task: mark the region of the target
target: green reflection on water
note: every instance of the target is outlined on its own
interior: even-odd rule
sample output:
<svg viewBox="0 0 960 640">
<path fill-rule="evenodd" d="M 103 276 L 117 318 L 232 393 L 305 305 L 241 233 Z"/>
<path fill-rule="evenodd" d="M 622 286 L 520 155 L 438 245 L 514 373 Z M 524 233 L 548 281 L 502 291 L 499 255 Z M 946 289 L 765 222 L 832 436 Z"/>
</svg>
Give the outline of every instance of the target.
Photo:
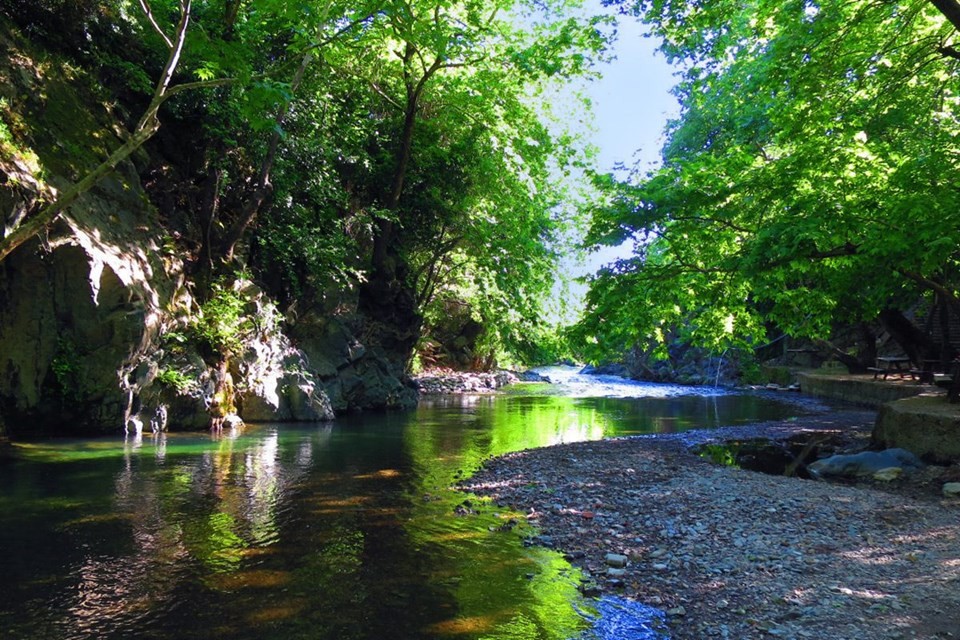
<svg viewBox="0 0 960 640">
<path fill-rule="evenodd" d="M 584 624 L 572 605 L 578 598 L 578 574 L 554 551 L 522 547 L 523 518 L 477 500 L 459 516 L 454 509 L 468 497 L 449 488 L 490 456 L 532 447 L 632 433 L 777 417 L 786 409 L 705 399 L 644 402 L 635 400 L 489 396 L 439 400 L 410 413 L 349 418 L 332 427 L 266 425 L 226 434 L 166 434 L 121 440 L 52 441 L 16 445 L 14 458 L 0 465 L 0 548 L 6 550 L 8 569 L 0 575 L 0 627 L 8 638 L 310 638 L 488 638 L 557 639 L 575 636 Z"/>
<path fill-rule="evenodd" d="M 189 545 L 192 549 L 194 555 L 200 559 L 215 572 L 223 572 L 237 569 L 243 558 L 243 550 L 247 547 L 243 539 L 235 533 L 234 529 L 237 525 L 235 520 L 230 514 L 219 512 L 210 515 L 204 528 L 200 531 L 195 544 Z"/>
</svg>

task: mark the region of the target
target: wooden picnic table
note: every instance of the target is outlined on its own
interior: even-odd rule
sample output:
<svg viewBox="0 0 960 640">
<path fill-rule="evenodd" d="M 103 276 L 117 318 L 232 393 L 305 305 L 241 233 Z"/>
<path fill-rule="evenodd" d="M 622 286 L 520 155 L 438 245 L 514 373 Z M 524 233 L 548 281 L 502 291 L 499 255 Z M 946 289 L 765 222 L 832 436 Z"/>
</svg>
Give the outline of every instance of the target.
<svg viewBox="0 0 960 640">
<path fill-rule="evenodd" d="M 913 377 L 913 373 L 909 365 L 911 361 L 908 357 L 900 356 L 881 356 L 876 358 L 876 367 L 872 369 L 875 381 L 881 373 L 885 381 L 890 374 L 898 375 L 902 378 L 908 375 Z"/>
</svg>

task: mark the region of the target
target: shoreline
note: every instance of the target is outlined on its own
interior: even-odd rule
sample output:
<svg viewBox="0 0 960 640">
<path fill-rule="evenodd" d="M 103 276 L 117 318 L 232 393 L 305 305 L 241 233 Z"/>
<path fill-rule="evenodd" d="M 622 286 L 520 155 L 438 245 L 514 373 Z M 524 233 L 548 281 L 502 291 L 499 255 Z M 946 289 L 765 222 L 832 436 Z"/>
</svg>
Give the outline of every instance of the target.
<svg viewBox="0 0 960 640">
<path fill-rule="evenodd" d="M 523 513 L 539 533 L 531 542 L 559 550 L 584 573 L 585 594 L 621 596 L 665 611 L 672 640 L 772 638 L 874 640 L 900 638 L 951 638 L 960 626 L 960 501 L 943 499 L 939 492 L 944 468 L 935 467 L 889 482 L 831 483 L 768 475 L 714 464 L 691 452 L 692 445 L 758 437 L 780 440 L 811 431 L 839 434 L 851 442 L 866 442 L 876 411 L 835 410 L 790 420 L 652 436 L 640 436 L 567 444 L 518 452 L 491 459 L 457 487 Z"/>
</svg>

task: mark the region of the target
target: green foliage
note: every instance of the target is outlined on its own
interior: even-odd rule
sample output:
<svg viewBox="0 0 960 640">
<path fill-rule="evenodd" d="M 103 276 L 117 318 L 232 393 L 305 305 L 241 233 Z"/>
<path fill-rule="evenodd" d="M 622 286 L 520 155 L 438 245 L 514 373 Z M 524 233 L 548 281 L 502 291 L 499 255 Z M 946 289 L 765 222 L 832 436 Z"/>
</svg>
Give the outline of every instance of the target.
<svg viewBox="0 0 960 640">
<path fill-rule="evenodd" d="M 686 2 L 638 3 L 668 55 L 689 61 L 676 93 L 683 106 L 681 117 L 670 125 L 661 168 L 628 184 L 600 177 L 605 199 L 594 212 L 590 241 L 598 245 L 635 241 L 635 255 L 600 273 L 591 284 L 587 316 L 574 333 L 597 353 L 663 337 L 669 328 L 681 327 L 691 343 L 717 350 L 760 343 L 771 325 L 794 336 L 827 338 L 836 324 L 872 320 L 884 307 L 905 308 L 931 289 L 957 303 L 960 286 L 960 193 L 952 187 L 960 159 L 960 86 L 957 61 L 938 47 L 954 32 L 941 15 L 926 2 L 828 3 L 779 2 L 711 3 L 690 14 Z"/>
<path fill-rule="evenodd" d="M 529 97 L 542 91 L 545 83 L 589 72 L 591 62 L 603 56 L 607 19 L 571 19 L 566 2 L 549 3 L 553 13 L 523 29 L 499 16 L 521 6 L 513 2 L 453 4 L 383 2 L 375 14 L 316 51 L 318 58 L 293 98 L 295 107 L 284 124 L 282 151 L 273 178 L 274 204 L 257 229 L 261 276 L 279 282 L 288 296 L 358 285 L 368 276 L 371 243 L 383 221 L 391 221 L 397 229 L 390 249 L 404 266 L 403 284 L 415 292 L 418 309 L 430 321 L 450 298 L 470 303 L 487 329 L 482 344 L 485 353 L 531 353 L 543 339 L 542 305 L 553 284 L 555 255 L 549 248 L 560 231 L 560 220 L 554 213 L 568 192 L 561 176 L 582 157 L 576 138 L 546 128 L 543 112 Z M 394 193 L 409 112 L 415 119 L 399 197 Z"/>
<path fill-rule="evenodd" d="M 82 381 L 82 360 L 77 347 L 73 340 L 69 338 L 62 337 L 58 339 L 56 351 L 50 365 L 56 385 L 62 399 L 67 402 L 75 402 L 81 399 Z"/>
<path fill-rule="evenodd" d="M 315 296 L 334 309 L 376 271 L 372 247 L 391 224 L 389 253 L 400 287 L 415 293 L 417 311 L 429 316 L 444 297 L 461 297 L 477 309 L 486 328 L 483 350 L 509 357 L 538 358 L 537 349 L 559 350 L 541 318 L 555 275 L 553 244 L 564 226 L 556 212 L 568 193 L 563 177 L 585 157 L 575 136 L 548 126 L 546 110 L 536 103 L 548 88 L 556 90 L 572 79 L 591 75 L 594 63 L 603 58 L 614 28 L 611 17 L 588 17 L 573 0 L 466 2 L 376 0 L 372 2 L 265 0 L 254 3 L 193 3 L 189 31 L 172 85 L 217 82 L 175 94 L 163 107 L 150 188 L 165 220 L 188 218 L 172 246 L 201 247 L 187 255 L 204 273 L 230 269 L 220 263 L 238 245 L 242 260 L 285 302 Z M 153 0 L 149 17 L 137 3 L 89 3 L 85 14 L 112 35 L 91 41 L 89 55 L 121 111 L 138 114 L 169 53 L 159 28 L 169 37 L 183 10 L 179 0 Z M 215 353 L 234 353 L 251 327 L 240 300 L 225 287 L 215 284 L 188 336 Z M 114 143 L 110 136 L 96 136 L 97 146 L 73 136 L 62 140 L 70 158 L 100 155 Z M 99 127 L 61 111 L 77 101 L 62 99 L 58 120 Z M 249 204 L 264 201 L 247 220 Z M 245 233 L 238 242 L 231 236 L 236 228 Z"/>
<path fill-rule="evenodd" d="M 707 444 L 698 448 L 697 452 L 700 456 L 720 465 L 732 467 L 738 467 L 736 459 L 739 447 L 736 443 L 725 443 L 723 444 Z"/>
<path fill-rule="evenodd" d="M 14 142 L 13 135 L 9 127 L 4 119 L 0 119 L 0 145 L 7 146 L 13 146 Z M 6 115 L 10 107 L 6 98 L 0 98 L 0 113 Z"/>
<path fill-rule="evenodd" d="M 191 322 L 192 333 L 202 346 L 223 357 L 239 354 L 242 350 L 244 337 L 254 330 L 255 324 L 252 318 L 245 312 L 246 302 L 240 293 L 233 286 L 229 286 L 224 280 L 211 285 L 211 297 L 201 305 L 200 312 Z"/>
<path fill-rule="evenodd" d="M 185 345 L 189 343 L 189 335 L 183 331 L 172 330 L 163 334 L 162 338 L 164 347 L 174 351 L 181 350 Z"/>
<path fill-rule="evenodd" d="M 169 368 L 158 370 L 156 380 L 160 383 L 180 392 L 184 391 L 192 387 L 196 382 L 195 378 L 177 369 Z"/>
<path fill-rule="evenodd" d="M 111 52 L 103 52 L 98 57 L 99 61 L 103 66 L 102 72 L 115 76 L 115 81 L 119 82 L 129 90 L 145 95 L 152 94 L 154 87 L 154 81 L 143 68 L 141 63 L 131 61 Z"/>
</svg>

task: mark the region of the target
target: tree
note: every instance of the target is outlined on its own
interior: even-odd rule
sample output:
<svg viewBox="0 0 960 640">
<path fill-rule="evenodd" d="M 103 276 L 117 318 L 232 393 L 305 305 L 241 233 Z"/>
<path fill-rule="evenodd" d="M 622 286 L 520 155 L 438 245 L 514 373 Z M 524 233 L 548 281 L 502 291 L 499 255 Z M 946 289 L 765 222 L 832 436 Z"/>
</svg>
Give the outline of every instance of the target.
<svg viewBox="0 0 960 640">
<path fill-rule="evenodd" d="M 340 170 L 348 179 L 354 207 L 370 212 L 375 220 L 368 274 L 359 291 L 359 309 L 378 328 L 383 348 L 406 359 L 419 336 L 420 315 L 454 262 L 464 267 L 464 261 L 452 258 L 470 247 L 475 265 L 493 253 L 502 260 L 503 242 L 484 242 L 477 235 L 486 220 L 504 225 L 500 236 L 526 239 L 515 247 L 525 250 L 512 256 L 518 265 L 537 265 L 532 258 L 546 240 L 550 205 L 546 201 L 549 155 L 563 146 L 551 141 L 528 98 L 544 78 L 584 74 L 593 58 L 602 52 L 605 40 L 600 21 L 574 19 L 552 20 L 539 29 L 520 29 L 502 16 L 515 8 L 513 1 L 494 4 L 447 2 L 385 3 L 358 46 L 345 48 L 338 59 L 327 58 L 331 65 L 363 80 L 372 92 L 352 99 L 366 105 L 370 127 L 361 153 L 354 153 Z M 515 282 L 533 284 L 539 276 L 524 279 L 522 266 L 516 268 Z M 535 215 L 541 222 L 526 226 L 524 215 Z M 562 16 L 569 8 L 558 2 L 554 7 Z"/>
<path fill-rule="evenodd" d="M 190 21 L 192 0 L 179 0 L 179 18 L 172 36 L 168 36 L 157 20 L 149 3 L 145 0 L 139 0 L 140 7 L 146 20 L 163 41 L 167 50 L 167 58 L 153 91 L 153 95 L 143 114 L 125 142 L 105 160 L 72 185 L 57 194 L 54 200 L 32 216 L 23 221 L 0 241 L 0 262 L 25 241 L 34 236 L 52 223 L 82 195 L 95 185 L 102 178 L 115 169 L 117 165 L 129 157 L 157 132 L 160 126 L 159 113 L 161 106 L 174 95 L 183 91 L 222 84 L 220 80 L 187 83 L 171 86 L 185 42 Z"/>
<path fill-rule="evenodd" d="M 555 0 L 548 3 L 374 0 L 368 3 L 219 0 L 156 0 L 141 4 L 135 22 L 124 12 L 98 14 L 105 31 L 121 33 L 114 39 L 91 40 L 80 57 L 98 71 L 125 111 L 147 110 L 130 143 L 78 185 L 77 195 L 144 143 L 150 155 L 140 177 L 182 256 L 198 303 L 214 295 L 213 285 L 239 268 L 249 268 L 288 302 L 315 295 L 358 306 L 392 356 L 404 360 L 418 338 L 419 318 L 441 295 L 468 295 L 489 301 L 486 319 L 512 333 L 493 311 L 492 300 L 505 318 L 514 304 L 523 324 L 534 325 L 539 297 L 552 276 L 550 241 L 557 224 L 553 211 L 562 193 L 559 178 L 579 152 L 576 141 L 547 129 L 537 101 L 544 84 L 587 75 L 609 38 L 606 20 L 578 14 L 574 2 Z M 159 27 L 173 16 L 184 17 L 175 38 Z M 59 214 L 52 210 L 28 218 L 40 228 Z M 149 95 L 144 81 L 162 75 L 158 90 Z M 70 203 L 61 197 L 57 212 Z"/>
<path fill-rule="evenodd" d="M 592 285 L 587 316 L 577 334 L 614 346 L 658 336 L 667 325 L 685 324 L 688 339 L 717 349 L 760 344 L 771 326 L 795 336 L 826 339 L 836 324 L 855 324 L 908 308 L 922 296 L 935 294 L 956 307 L 960 293 L 958 195 L 953 178 L 957 170 L 958 97 L 957 60 L 950 54 L 956 29 L 928 2 L 860 3 L 790 1 L 706 4 L 660 3 L 640 7 L 670 56 L 688 63 L 676 92 L 684 107 L 680 118 L 669 126 L 662 168 L 631 185 L 602 178 L 609 201 L 595 213 L 591 242 L 616 243 L 634 237 L 637 253 L 600 274 Z"/>
</svg>

